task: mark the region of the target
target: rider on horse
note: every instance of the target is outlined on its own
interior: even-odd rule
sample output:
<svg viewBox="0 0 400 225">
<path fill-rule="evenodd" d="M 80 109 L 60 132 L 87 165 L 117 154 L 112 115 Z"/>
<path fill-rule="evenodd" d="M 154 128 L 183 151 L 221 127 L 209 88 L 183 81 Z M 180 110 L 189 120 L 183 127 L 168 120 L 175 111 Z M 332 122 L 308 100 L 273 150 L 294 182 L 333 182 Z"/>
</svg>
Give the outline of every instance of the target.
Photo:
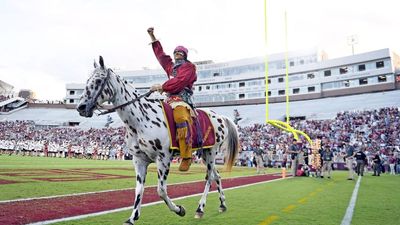
<svg viewBox="0 0 400 225">
<path fill-rule="evenodd" d="M 193 109 L 193 104 L 192 97 L 193 93 L 192 88 L 194 83 L 197 79 L 196 68 L 194 64 L 187 60 L 188 50 L 182 46 L 177 46 L 173 53 L 175 62 L 173 62 L 170 56 L 165 54 L 160 42 L 155 37 L 154 32 L 154 28 L 150 27 L 147 31 L 150 36 L 152 42 L 151 42 L 154 53 L 162 67 L 166 72 L 169 79 L 161 85 L 157 84 L 153 85 L 150 90 L 154 91 L 165 92 L 168 97 L 166 101 L 173 109 L 173 115 L 177 130 L 177 138 L 179 143 L 180 155 L 182 159 L 179 169 L 181 171 L 186 171 L 190 168 L 192 153 L 191 133 L 190 128 L 193 122 L 191 117 L 195 117 L 195 113 Z"/>
</svg>

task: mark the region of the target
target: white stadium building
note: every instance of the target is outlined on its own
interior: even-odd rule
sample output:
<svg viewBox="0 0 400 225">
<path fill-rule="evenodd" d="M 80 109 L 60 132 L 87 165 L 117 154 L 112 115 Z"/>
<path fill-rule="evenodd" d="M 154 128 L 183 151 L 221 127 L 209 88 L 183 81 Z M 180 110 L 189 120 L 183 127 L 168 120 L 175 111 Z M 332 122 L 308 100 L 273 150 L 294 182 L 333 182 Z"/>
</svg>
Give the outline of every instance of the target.
<svg viewBox="0 0 400 225">
<path fill-rule="evenodd" d="M 388 49 L 383 49 L 334 59 L 328 59 L 325 53 L 317 50 L 288 53 L 288 66 L 290 109 L 290 116 L 302 117 L 308 119 L 322 119 L 333 118 L 337 112 L 353 110 L 374 109 L 384 107 L 400 107 L 400 57 Z M 237 108 L 243 119 L 240 124 L 263 123 L 265 120 L 265 57 L 257 57 L 226 62 L 216 63 L 209 61 L 197 62 L 197 69 L 198 79 L 194 87 L 194 99 L 198 107 L 208 107 L 219 113 L 233 118 L 233 110 Z M 67 84 L 65 104 L 45 104 L 29 103 L 28 107 L 14 112 L 0 113 L 0 121 L 11 120 L 34 120 L 41 124 L 46 124 L 57 126 L 103 127 L 108 119 L 104 116 L 87 119 L 79 116 L 75 108 L 86 84 Z M 285 115 L 285 102 L 286 93 L 285 82 L 286 73 L 285 53 L 268 56 L 268 78 L 269 113 L 270 119 L 283 119 Z M 144 94 L 152 84 L 164 82 L 167 78 L 164 71 L 160 69 L 134 71 L 115 71 Z M 111 116 L 115 121 L 111 126 L 118 126 L 122 125 L 117 116 L 114 112 Z M 153 93 L 154 98 L 162 96 Z"/>
</svg>

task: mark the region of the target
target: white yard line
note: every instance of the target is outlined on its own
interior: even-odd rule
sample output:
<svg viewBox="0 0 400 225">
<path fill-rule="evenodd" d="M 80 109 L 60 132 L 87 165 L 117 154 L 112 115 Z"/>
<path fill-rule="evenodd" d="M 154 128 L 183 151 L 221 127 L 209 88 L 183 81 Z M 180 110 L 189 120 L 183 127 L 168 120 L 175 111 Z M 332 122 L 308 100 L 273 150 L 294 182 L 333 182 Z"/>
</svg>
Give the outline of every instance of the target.
<svg viewBox="0 0 400 225">
<path fill-rule="evenodd" d="M 351 199 L 347 208 L 346 213 L 342 220 L 341 225 L 350 225 L 351 223 L 354 212 L 354 210 L 357 198 L 359 188 L 362 176 L 359 176 L 357 182 L 353 191 Z"/>
<path fill-rule="evenodd" d="M 77 216 L 61 218 L 61 219 L 50 220 L 27 224 L 28 225 L 41 225 L 50 224 L 75 220 L 84 219 L 84 218 L 97 216 L 128 210 L 132 210 L 134 206 L 129 206 L 131 207 L 126 207 L 110 210 L 87 214 Z M 250 184 L 242 185 L 241 185 L 234 187 L 224 189 L 224 191 L 226 191 L 240 188 L 247 187 L 259 184 L 267 183 L 276 181 L 284 179 L 289 179 L 287 178 L 281 178 L 277 179 L 265 181 Z M 173 200 L 179 200 L 188 198 L 202 195 L 204 193 L 199 193 L 198 194 L 194 194 L 190 195 L 171 199 Z M 143 207 L 164 203 L 164 201 L 155 201 L 157 202 L 152 202 L 144 204 L 140 207 Z M 218 191 L 216 190 L 215 191 L 211 191 L 208 193 L 214 193 Z"/>
</svg>

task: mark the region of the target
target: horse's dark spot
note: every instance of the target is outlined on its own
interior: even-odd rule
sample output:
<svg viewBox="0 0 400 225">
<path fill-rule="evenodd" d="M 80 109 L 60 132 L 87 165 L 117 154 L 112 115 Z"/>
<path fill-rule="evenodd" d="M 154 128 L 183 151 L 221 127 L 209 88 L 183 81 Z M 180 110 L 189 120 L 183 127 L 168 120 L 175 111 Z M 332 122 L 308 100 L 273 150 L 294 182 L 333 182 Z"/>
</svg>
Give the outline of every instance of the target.
<svg viewBox="0 0 400 225">
<path fill-rule="evenodd" d="M 168 177 L 169 171 L 169 169 L 167 169 L 165 173 Z"/>
<path fill-rule="evenodd" d="M 136 118 L 139 123 L 140 121 L 140 120 L 137 116 Z"/>
<path fill-rule="evenodd" d="M 159 139 L 158 139 L 153 140 L 155 141 L 155 145 L 157 148 L 157 149 L 161 150 L 162 148 L 161 143 Z"/>
<path fill-rule="evenodd" d="M 164 127 L 167 127 L 166 123 L 163 121 Z"/>
<path fill-rule="evenodd" d="M 149 121 L 150 121 L 150 118 L 147 116 L 145 116 L 146 120 Z"/>
<path fill-rule="evenodd" d="M 167 180 L 167 174 L 164 174 L 163 179 L 166 180 Z"/>
<path fill-rule="evenodd" d="M 138 194 L 138 195 L 135 202 L 134 208 L 137 208 L 139 203 L 140 203 L 141 199 L 141 194 Z"/>
<path fill-rule="evenodd" d="M 210 170 L 211 170 L 211 164 L 207 164 L 207 169 Z"/>
<path fill-rule="evenodd" d="M 157 121 L 161 122 L 161 118 L 160 120 L 157 116 L 157 119 L 156 117 Z"/>
<path fill-rule="evenodd" d="M 138 209 L 135 213 L 135 215 L 133 219 L 135 220 L 135 221 L 139 219 L 139 213 Z"/>
<path fill-rule="evenodd" d="M 137 177 L 137 181 L 140 183 L 142 183 L 141 177 L 138 175 Z"/>
<path fill-rule="evenodd" d="M 220 127 L 218 127 L 218 131 L 222 131 L 222 128 Z"/>
<path fill-rule="evenodd" d="M 153 150 L 156 151 L 157 151 L 157 148 L 154 146 L 152 146 Z"/>
<path fill-rule="evenodd" d="M 164 158 L 165 156 L 166 155 L 162 152 L 159 152 L 160 157 Z"/>
<path fill-rule="evenodd" d="M 121 86 L 120 91 L 122 95 L 123 93 L 123 88 Z"/>
<path fill-rule="evenodd" d="M 128 99 L 126 95 L 124 97 L 127 102 L 128 100 Z"/>
<path fill-rule="evenodd" d="M 222 119 L 218 118 L 217 121 L 220 123 L 222 123 Z"/>
<path fill-rule="evenodd" d="M 155 109 L 151 108 L 152 111 L 156 114 L 157 114 L 157 111 Z"/>
<path fill-rule="evenodd" d="M 153 121 L 151 121 L 152 123 L 159 127 L 161 127 L 160 123 Z"/>
<path fill-rule="evenodd" d="M 134 146 L 135 149 L 139 149 L 139 146 L 137 145 Z"/>
</svg>

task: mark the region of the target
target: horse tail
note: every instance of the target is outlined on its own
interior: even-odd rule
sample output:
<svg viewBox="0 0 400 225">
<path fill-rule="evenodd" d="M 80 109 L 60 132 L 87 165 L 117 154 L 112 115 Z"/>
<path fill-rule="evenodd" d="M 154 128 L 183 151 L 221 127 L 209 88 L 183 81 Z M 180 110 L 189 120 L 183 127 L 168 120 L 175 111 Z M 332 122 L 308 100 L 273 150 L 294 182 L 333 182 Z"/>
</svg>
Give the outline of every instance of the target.
<svg viewBox="0 0 400 225">
<path fill-rule="evenodd" d="M 226 145 L 227 152 L 226 157 L 225 166 L 227 171 L 231 171 L 232 168 L 235 162 L 237 156 L 239 152 L 240 145 L 239 144 L 239 138 L 237 129 L 234 123 L 229 119 L 225 117 L 224 116 L 225 125 L 227 126 L 228 132 L 227 137 L 224 142 Z"/>
</svg>

